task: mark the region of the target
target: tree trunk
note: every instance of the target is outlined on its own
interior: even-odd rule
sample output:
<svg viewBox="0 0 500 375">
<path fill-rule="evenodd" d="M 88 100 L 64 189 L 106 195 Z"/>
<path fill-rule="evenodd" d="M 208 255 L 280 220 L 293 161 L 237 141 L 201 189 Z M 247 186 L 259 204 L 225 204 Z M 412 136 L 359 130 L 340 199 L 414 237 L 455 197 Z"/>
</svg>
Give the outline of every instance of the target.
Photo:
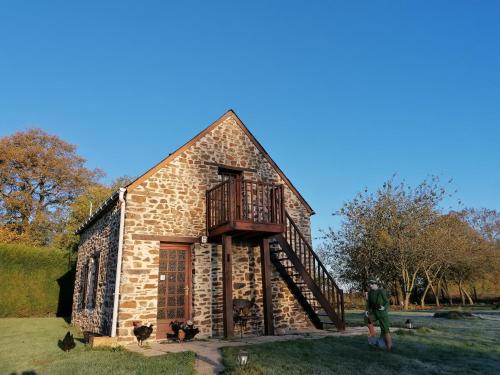
<svg viewBox="0 0 500 375">
<path fill-rule="evenodd" d="M 428 291 L 429 286 L 431 290 L 434 295 L 436 303 L 436 306 L 439 306 L 439 298 L 437 294 L 436 289 L 433 284 L 433 282 L 430 277 L 428 272 L 425 269 L 425 273 L 428 283 L 428 284 L 425 291 L 424 290 L 424 295 L 422 300 L 421 303 L 422 307 L 424 306 L 425 302 L 425 296 Z"/>
<path fill-rule="evenodd" d="M 410 301 L 410 298 L 411 292 L 409 292 L 405 291 L 404 300 L 404 307 L 403 305 L 404 310 L 408 310 Z"/>
<path fill-rule="evenodd" d="M 465 305 L 465 297 L 463 291 L 462 285 L 462 281 L 459 281 L 458 284 L 459 291 L 461 300 L 462 301 L 462 305 Z"/>
<path fill-rule="evenodd" d="M 469 304 L 472 305 L 474 304 L 474 302 L 470 295 L 464 287 L 463 291 L 468 300 Z"/>
<path fill-rule="evenodd" d="M 435 297 L 436 306 L 439 307 L 440 307 L 440 303 L 439 296 L 440 293 L 444 293 L 442 292 L 441 283 L 441 279 L 439 279 L 436 287 L 436 291 L 434 295 Z M 443 298 L 444 300 L 444 297 Z"/>
<path fill-rule="evenodd" d="M 421 305 L 421 307 L 425 307 L 425 299 L 431 284 L 428 283 L 421 297 L 420 303 Z"/>
<path fill-rule="evenodd" d="M 443 288 L 445 291 L 447 295 L 448 299 L 450 305 L 453 306 L 453 299 L 450 292 L 449 291 L 448 282 L 447 284 L 446 278 L 444 281 Z"/>
<path fill-rule="evenodd" d="M 394 304 L 395 305 L 399 306 L 400 305 L 400 301 L 397 289 L 394 282 L 392 284 L 392 296 L 391 296 L 393 300 Z"/>
<path fill-rule="evenodd" d="M 403 306 L 404 304 L 403 294 L 400 282 L 399 280 L 396 280 L 395 285 L 397 296 L 397 298 L 399 306 Z"/>
<path fill-rule="evenodd" d="M 418 268 L 416 268 L 413 273 L 414 274 L 410 274 L 408 270 L 404 269 L 402 277 L 403 277 L 404 300 L 404 310 L 408 310 L 409 307 L 411 294 L 414 288 L 415 284 L 415 280 L 418 272 Z"/>
</svg>

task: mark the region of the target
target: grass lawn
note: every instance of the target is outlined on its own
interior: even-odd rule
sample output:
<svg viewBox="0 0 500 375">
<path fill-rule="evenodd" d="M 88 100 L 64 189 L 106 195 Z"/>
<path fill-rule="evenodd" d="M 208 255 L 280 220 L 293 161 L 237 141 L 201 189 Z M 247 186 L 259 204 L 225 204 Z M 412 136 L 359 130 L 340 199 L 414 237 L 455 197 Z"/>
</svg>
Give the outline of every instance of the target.
<svg viewBox="0 0 500 375">
<path fill-rule="evenodd" d="M 147 358 L 139 354 L 129 352 L 122 349 L 91 350 L 77 340 L 77 347 L 68 353 L 62 351 L 58 346 L 58 340 L 62 339 L 68 330 L 72 331 L 76 338 L 83 338 L 61 318 L 6 318 L 0 320 L 0 374 L 64 374 L 141 374 L 194 374 L 194 352 L 179 353 Z"/>
<path fill-rule="evenodd" d="M 300 340 L 244 347 L 249 353 L 249 366 L 239 369 L 235 359 L 240 348 L 224 348 L 223 355 L 227 374 L 357 374 L 406 374 L 500 374 L 500 312 L 490 312 L 473 311 L 476 313 L 487 313 L 493 320 L 474 318 L 458 320 L 438 319 L 432 317 L 433 312 L 391 312 L 391 320 L 394 326 L 402 326 L 409 317 L 418 328 L 409 332 L 395 328 L 392 330 L 395 348 L 392 353 L 368 346 L 366 336 L 350 337 L 333 337 L 317 340 Z M 346 318 L 351 326 L 362 325 L 361 311 L 346 313 Z"/>
</svg>

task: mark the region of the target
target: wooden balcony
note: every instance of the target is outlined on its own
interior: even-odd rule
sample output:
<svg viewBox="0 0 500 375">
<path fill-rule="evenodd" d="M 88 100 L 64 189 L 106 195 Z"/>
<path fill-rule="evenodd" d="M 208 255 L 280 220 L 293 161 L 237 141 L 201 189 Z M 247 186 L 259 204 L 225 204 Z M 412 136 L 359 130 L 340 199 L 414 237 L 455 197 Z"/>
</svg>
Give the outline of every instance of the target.
<svg viewBox="0 0 500 375">
<path fill-rule="evenodd" d="M 207 231 L 209 238 L 214 239 L 224 234 L 231 235 L 236 238 L 248 239 L 256 237 L 283 233 L 285 229 L 285 219 L 283 185 L 278 185 L 236 178 L 225 181 L 215 186 L 206 192 L 207 218 Z"/>
</svg>

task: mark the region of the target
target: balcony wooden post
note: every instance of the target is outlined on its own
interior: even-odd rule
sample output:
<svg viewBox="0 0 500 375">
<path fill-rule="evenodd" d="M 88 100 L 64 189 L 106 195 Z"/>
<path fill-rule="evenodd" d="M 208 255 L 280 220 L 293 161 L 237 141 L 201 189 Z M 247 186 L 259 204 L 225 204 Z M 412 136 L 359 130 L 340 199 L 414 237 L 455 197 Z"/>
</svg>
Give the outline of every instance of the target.
<svg viewBox="0 0 500 375">
<path fill-rule="evenodd" d="M 235 219 L 238 220 L 242 220 L 243 214 L 243 203 L 242 186 L 242 180 L 241 175 L 237 175 L 235 179 L 235 199 L 236 203 L 235 212 Z"/>
<path fill-rule="evenodd" d="M 264 335 L 274 335 L 274 320 L 273 316 L 272 293 L 271 276 L 272 278 L 271 267 L 271 263 L 269 243 L 269 238 L 263 238 L 260 243 L 261 257 L 262 286 L 263 290 L 264 323 Z"/>
<path fill-rule="evenodd" d="M 281 186 L 280 191 L 280 202 L 281 208 L 280 206 L 281 223 L 284 224 L 282 223 L 286 224 L 285 221 L 285 212 L 284 195 L 284 190 L 283 186 Z"/>
<path fill-rule="evenodd" d="M 223 318 L 224 338 L 232 338 L 234 335 L 233 308 L 232 293 L 232 237 L 229 235 L 222 235 L 223 251 Z"/>
</svg>

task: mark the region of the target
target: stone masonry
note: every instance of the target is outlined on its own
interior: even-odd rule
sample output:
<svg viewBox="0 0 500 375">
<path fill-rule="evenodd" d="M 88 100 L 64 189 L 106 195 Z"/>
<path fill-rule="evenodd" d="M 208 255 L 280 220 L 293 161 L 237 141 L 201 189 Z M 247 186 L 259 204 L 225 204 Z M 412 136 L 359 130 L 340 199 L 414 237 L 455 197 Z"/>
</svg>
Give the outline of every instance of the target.
<svg viewBox="0 0 500 375">
<path fill-rule="evenodd" d="M 277 184 L 285 184 L 285 208 L 310 242 L 310 210 L 286 184 L 276 170 L 237 123 L 238 119 L 231 111 L 221 120 L 193 144 L 185 148 L 131 188 L 127 188 L 122 270 L 118 319 L 118 335 L 121 342 L 133 341 L 133 321 L 140 321 L 144 324 L 156 324 L 159 268 L 160 240 L 143 240 L 147 236 L 168 236 L 199 237 L 206 234 L 205 191 L 221 181 L 217 165 L 243 168 L 243 178 Z M 194 243 L 192 247 L 192 320 L 201 330 L 200 336 L 220 336 L 222 332 L 222 246 L 218 244 L 204 244 Z M 262 281 L 260 266 L 260 249 L 244 243 L 233 243 L 233 298 L 255 299 L 255 306 L 245 332 L 255 334 L 263 334 Z M 273 267 L 272 283 L 275 326 L 277 333 L 311 326 L 309 319 Z M 103 231 L 103 225 L 97 220 L 82 236 L 79 252 L 90 253 L 89 239 Z M 83 314 L 74 314 L 74 321 L 79 325 L 84 323 Z M 114 213 L 99 220 L 112 220 Z M 112 267 L 107 274 L 114 274 Z M 156 338 L 154 330 L 152 339 Z"/>
<path fill-rule="evenodd" d="M 81 234 L 78 252 L 77 267 L 73 300 L 72 319 L 72 323 L 80 327 L 82 330 L 109 335 L 111 331 L 111 326 L 115 286 L 120 214 L 120 208 L 118 203 L 114 203 L 100 218 L 95 221 L 91 227 Z M 91 257 L 98 257 L 99 261 L 96 301 L 93 309 L 81 308 L 80 303 L 83 297 L 84 266 Z"/>
</svg>

